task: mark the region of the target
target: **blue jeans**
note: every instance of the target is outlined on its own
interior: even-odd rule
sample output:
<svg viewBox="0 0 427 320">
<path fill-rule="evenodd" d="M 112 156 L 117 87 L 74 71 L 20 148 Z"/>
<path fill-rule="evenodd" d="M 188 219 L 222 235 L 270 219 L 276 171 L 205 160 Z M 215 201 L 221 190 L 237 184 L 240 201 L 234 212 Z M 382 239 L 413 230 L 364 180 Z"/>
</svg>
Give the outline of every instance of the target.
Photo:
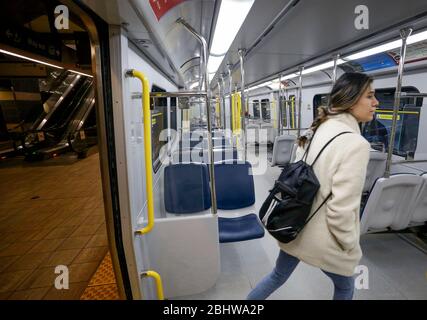
<svg viewBox="0 0 427 320">
<path fill-rule="evenodd" d="M 280 250 L 279 256 L 276 262 L 276 265 L 272 273 L 263 278 L 253 290 L 249 294 L 247 298 L 249 300 L 264 300 L 277 289 L 285 283 L 292 273 L 300 261 L 300 260 Z M 333 300 L 352 300 L 354 289 L 354 280 L 352 276 L 344 276 L 328 272 L 321 270 L 334 282 L 334 293 Z"/>
</svg>

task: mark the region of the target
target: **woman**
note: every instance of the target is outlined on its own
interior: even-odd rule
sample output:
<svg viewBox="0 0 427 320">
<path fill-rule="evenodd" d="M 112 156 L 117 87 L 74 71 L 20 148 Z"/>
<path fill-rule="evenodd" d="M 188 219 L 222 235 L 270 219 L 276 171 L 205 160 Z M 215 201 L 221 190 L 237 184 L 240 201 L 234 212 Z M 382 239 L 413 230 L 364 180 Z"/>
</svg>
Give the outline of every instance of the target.
<svg viewBox="0 0 427 320">
<path fill-rule="evenodd" d="M 359 240 L 360 229 L 359 220 L 359 213 L 362 190 L 364 184 L 369 156 L 370 145 L 360 134 L 359 123 L 372 121 L 378 103 L 372 87 L 372 78 L 362 73 L 345 73 L 337 81 L 332 90 L 329 107 L 319 107 L 319 114 L 308 131 L 298 139 L 297 161 L 301 159 L 308 145 L 311 144 L 306 163 L 311 164 L 324 145 L 335 136 L 342 132 L 351 132 L 337 137 L 323 152 L 313 168 L 321 186 L 312 205 L 312 213 L 331 192 L 332 195 L 300 233 L 296 239 L 287 244 L 279 242 L 280 252 L 274 271 L 264 278 L 248 295 L 248 299 L 265 299 L 288 279 L 301 260 L 322 270 L 334 283 L 334 299 L 352 300 L 354 289 L 353 273 L 362 255 Z"/>
</svg>

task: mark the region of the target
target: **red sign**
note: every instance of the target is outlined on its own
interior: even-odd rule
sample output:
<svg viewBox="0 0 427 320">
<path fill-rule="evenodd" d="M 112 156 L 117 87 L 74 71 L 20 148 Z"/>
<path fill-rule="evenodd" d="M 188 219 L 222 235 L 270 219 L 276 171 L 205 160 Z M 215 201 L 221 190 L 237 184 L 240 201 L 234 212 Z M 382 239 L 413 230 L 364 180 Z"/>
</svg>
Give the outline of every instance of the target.
<svg viewBox="0 0 427 320">
<path fill-rule="evenodd" d="M 150 0 L 150 4 L 158 20 L 171 9 L 186 0 Z"/>
</svg>

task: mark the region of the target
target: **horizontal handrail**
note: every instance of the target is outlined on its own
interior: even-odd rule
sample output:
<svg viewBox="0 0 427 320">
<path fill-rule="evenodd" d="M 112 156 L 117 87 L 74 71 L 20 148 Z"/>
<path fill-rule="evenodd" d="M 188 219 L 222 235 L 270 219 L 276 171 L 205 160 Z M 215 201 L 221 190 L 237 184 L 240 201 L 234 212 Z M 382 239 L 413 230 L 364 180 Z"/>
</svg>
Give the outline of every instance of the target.
<svg viewBox="0 0 427 320">
<path fill-rule="evenodd" d="M 392 164 L 403 164 L 420 163 L 427 163 L 427 159 L 422 159 L 424 160 L 419 159 L 421 160 L 403 160 L 393 161 Z"/>
<path fill-rule="evenodd" d="M 150 95 L 151 98 L 170 97 L 207 97 L 207 93 L 206 92 L 192 91 L 180 91 L 178 92 L 151 92 Z"/>
<path fill-rule="evenodd" d="M 400 92 L 400 96 L 403 98 L 410 97 L 427 97 L 427 93 L 418 93 L 404 92 Z"/>
</svg>

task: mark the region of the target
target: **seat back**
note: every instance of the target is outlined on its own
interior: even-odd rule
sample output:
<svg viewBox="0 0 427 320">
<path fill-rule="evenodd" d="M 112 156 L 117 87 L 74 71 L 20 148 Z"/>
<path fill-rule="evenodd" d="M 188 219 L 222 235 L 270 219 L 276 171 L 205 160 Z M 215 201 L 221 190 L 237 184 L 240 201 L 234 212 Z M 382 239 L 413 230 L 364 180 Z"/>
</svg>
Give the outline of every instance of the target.
<svg viewBox="0 0 427 320">
<path fill-rule="evenodd" d="M 255 194 L 254 181 L 251 170 L 251 165 L 249 162 L 241 163 L 234 163 L 224 162 L 215 164 L 215 181 L 217 204 L 218 209 L 229 210 L 239 209 L 251 206 L 255 203 Z"/>
<path fill-rule="evenodd" d="M 209 164 L 210 162 L 209 154 L 208 150 L 194 148 L 190 150 L 176 151 L 172 156 L 172 163 L 176 164 L 177 163 L 202 163 Z M 219 148 L 214 148 L 213 151 L 214 159 L 214 163 L 218 162 L 234 160 L 238 160 L 238 154 L 237 149 L 231 148 L 225 148 L 227 149 Z"/>
<path fill-rule="evenodd" d="M 184 163 L 186 164 L 173 164 L 166 167 L 164 173 L 164 198 L 166 211 L 170 213 L 183 214 L 194 213 L 201 212 L 210 208 L 211 206 L 211 201 L 207 166 L 203 164 Z"/>
<path fill-rule="evenodd" d="M 281 135 L 283 136 L 278 136 L 276 137 L 274 142 L 273 151 L 272 166 L 283 165 L 284 165 L 290 162 L 291 160 L 293 146 L 296 140 L 296 136 L 290 135 Z"/>
<path fill-rule="evenodd" d="M 415 202 L 413 213 L 411 217 L 411 224 L 416 224 L 423 223 L 427 221 L 427 173 L 424 173 L 421 177 L 423 178 L 423 182 L 416 199 Z"/>
<path fill-rule="evenodd" d="M 390 178 L 379 178 L 375 183 L 370 193 L 362 214 L 361 223 L 361 234 L 369 232 L 367 231 L 382 230 L 388 228 L 395 230 L 400 230 L 406 228 L 409 224 L 415 201 L 417 195 L 423 179 L 420 176 L 408 174 L 391 175 Z"/>
<path fill-rule="evenodd" d="M 369 192 L 371 189 L 373 185 L 378 178 L 383 176 L 385 170 L 386 164 L 387 154 L 385 153 L 380 152 L 376 151 L 371 151 L 367 169 L 365 184 L 363 190 L 363 192 Z"/>
<path fill-rule="evenodd" d="M 261 129 L 259 139 L 259 143 L 263 143 L 264 144 L 269 143 L 273 143 L 274 141 L 274 134 L 273 129 L 274 131 L 272 124 L 268 123 L 262 123 L 260 129 Z"/>
</svg>

